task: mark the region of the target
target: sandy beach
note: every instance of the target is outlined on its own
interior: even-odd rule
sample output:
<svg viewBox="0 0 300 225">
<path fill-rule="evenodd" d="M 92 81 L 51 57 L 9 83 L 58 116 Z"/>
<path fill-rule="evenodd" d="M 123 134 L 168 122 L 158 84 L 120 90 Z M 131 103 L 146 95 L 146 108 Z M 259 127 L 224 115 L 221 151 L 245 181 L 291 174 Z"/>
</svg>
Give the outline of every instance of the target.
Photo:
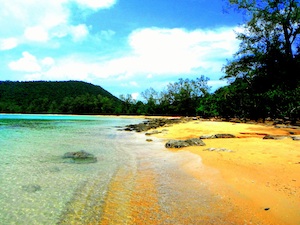
<svg viewBox="0 0 300 225">
<path fill-rule="evenodd" d="M 224 134 L 233 134 L 237 138 L 204 139 L 206 146 L 196 146 L 177 149 L 170 149 L 170 151 L 188 151 L 200 156 L 202 160 L 202 164 L 196 163 L 188 163 L 182 165 L 185 170 L 196 178 L 208 184 L 209 189 L 213 194 L 221 197 L 222 201 L 234 207 L 232 214 L 228 215 L 227 220 L 233 224 L 238 224 L 242 221 L 246 224 L 288 224 L 293 225 L 300 224 L 300 141 L 293 140 L 290 136 L 294 136 L 298 137 L 300 134 L 300 129 L 292 128 L 275 128 L 274 126 L 262 124 L 249 124 L 225 122 L 201 121 L 191 121 L 186 123 L 176 124 L 169 127 L 164 127 L 156 129 L 163 132 L 154 136 L 167 140 L 174 139 L 186 139 L 200 137 L 201 135 Z M 280 140 L 268 139 L 262 139 L 267 135 L 281 135 L 286 137 Z M 217 205 L 215 205 L 215 209 L 223 210 Z"/>
</svg>

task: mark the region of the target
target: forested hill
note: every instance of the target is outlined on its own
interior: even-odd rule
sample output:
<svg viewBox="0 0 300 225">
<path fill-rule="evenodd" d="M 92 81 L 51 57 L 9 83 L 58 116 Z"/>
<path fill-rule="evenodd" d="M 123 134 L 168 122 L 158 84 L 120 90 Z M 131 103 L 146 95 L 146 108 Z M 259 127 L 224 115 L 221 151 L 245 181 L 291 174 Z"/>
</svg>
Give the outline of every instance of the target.
<svg viewBox="0 0 300 225">
<path fill-rule="evenodd" d="M 53 82 L 47 81 L 21 82 L 5 81 L 0 81 L 0 112 L 21 113 L 98 113 L 118 113 L 121 109 L 121 100 L 99 86 L 84 82 L 78 81 L 57 81 Z"/>
</svg>

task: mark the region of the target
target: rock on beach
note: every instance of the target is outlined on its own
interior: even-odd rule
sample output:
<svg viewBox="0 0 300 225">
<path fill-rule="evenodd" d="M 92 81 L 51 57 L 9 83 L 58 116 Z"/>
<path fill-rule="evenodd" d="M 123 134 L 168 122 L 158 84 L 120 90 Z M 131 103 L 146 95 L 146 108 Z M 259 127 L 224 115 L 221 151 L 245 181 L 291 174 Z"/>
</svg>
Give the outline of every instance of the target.
<svg viewBox="0 0 300 225">
<path fill-rule="evenodd" d="M 168 141 L 165 145 L 166 148 L 180 148 L 192 146 L 205 146 L 205 144 L 201 139 L 197 138 L 191 138 L 193 139 L 181 140 L 172 140 Z"/>
</svg>

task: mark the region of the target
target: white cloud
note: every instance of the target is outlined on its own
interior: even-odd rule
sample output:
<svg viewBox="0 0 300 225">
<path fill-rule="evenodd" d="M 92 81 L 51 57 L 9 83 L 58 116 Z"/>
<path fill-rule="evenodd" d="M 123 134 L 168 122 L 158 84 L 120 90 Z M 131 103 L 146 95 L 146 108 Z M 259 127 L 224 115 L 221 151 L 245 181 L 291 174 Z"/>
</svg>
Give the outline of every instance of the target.
<svg viewBox="0 0 300 225">
<path fill-rule="evenodd" d="M 48 41 L 49 37 L 48 35 L 48 31 L 44 28 L 40 26 L 37 26 L 33 27 L 29 27 L 25 29 L 24 34 L 25 38 L 30 41 L 43 42 L 44 42 Z"/>
<path fill-rule="evenodd" d="M 34 72 L 41 71 L 41 68 L 35 56 L 27 52 L 24 52 L 22 53 L 23 57 L 16 61 L 9 63 L 9 68 L 12 70 L 26 72 Z"/>
<path fill-rule="evenodd" d="M 137 86 L 135 87 L 139 86 L 137 82 L 136 81 L 133 81 L 129 82 L 130 86 Z"/>
<path fill-rule="evenodd" d="M 108 8 L 112 6 L 116 3 L 116 0 L 76 0 L 74 1 L 81 5 L 85 7 L 90 8 L 94 10 L 96 10 L 102 8 Z"/>
<path fill-rule="evenodd" d="M 105 79 L 109 82 L 128 84 L 123 88 L 132 88 L 131 92 L 140 89 L 145 89 L 151 87 L 154 82 L 172 82 L 171 78 L 188 76 L 191 78 L 202 75 L 210 77 L 209 85 L 217 87 L 225 84 L 217 81 L 222 74 L 221 69 L 226 62 L 226 58 L 231 58 L 236 51 L 239 43 L 235 38 L 235 34 L 232 28 L 222 28 L 214 30 L 202 30 L 200 29 L 189 31 L 182 29 L 169 29 L 147 28 L 134 31 L 128 38 L 128 44 L 129 50 L 118 57 L 111 58 L 107 55 L 101 58 L 96 57 L 95 55 L 76 55 L 53 59 L 49 57 L 38 59 L 34 56 L 27 53 L 23 53 L 23 58 L 9 64 L 11 69 L 20 71 L 31 72 L 33 74 L 27 74 L 28 77 L 46 80 L 62 80 L 75 79 L 89 81 L 101 80 Z M 85 25 L 78 25 L 78 38 L 85 35 L 88 31 Z M 146 79 L 154 77 L 156 79 Z"/>
<path fill-rule="evenodd" d="M 53 1 L 49 0 L 30 0 L 26 1 L 22 0 L 0 0 L 1 5 L 0 12 L 0 24 L 1 30 L 0 39 L 4 39 L 13 38 L 17 40 L 14 44 L 0 43 L 0 50 L 8 50 L 10 45 L 16 47 L 17 44 L 29 42 L 45 42 L 45 43 L 53 38 L 61 38 L 69 35 L 75 41 L 79 41 L 86 37 L 89 32 L 85 24 L 74 24 L 71 20 L 72 15 L 71 6 L 72 4 L 76 4 L 82 6 L 81 10 L 85 11 L 87 9 L 97 10 L 113 6 L 116 2 L 116 0 L 57 0 Z"/>
<path fill-rule="evenodd" d="M 153 75 L 152 74 L 148 74 L 147 77 L 149 79 L 153 78 Z"/>
<path fill-rule="evenodd" d="M 85 38 L 88 34 L 89 32 L 87 26 L 85 24 L 81 24 L 77 26 L 71 26 L 70 28 L 70 32 L 72 36 L 74 41 L 76 42 L 81 40 Z"/>
<path fill-rule="evenodd" d="M 130 46 L 132 47 L 134 55 L 136 58 L 136 64 L 145 72 L 157 74 L 176 73 L 190 73 L 195 69 L 199 68 L 216 70 L 216 66 L 216 59 L 223 59 L 231 57 L 237 48 L 238 47 L 238 43 L 235 38 L 235 34 L 232 28 L 222 28 L 215 30 L 201 30 L 187 31 L 183 29 L 170 29 L 148 28 L 146 29 L 138 30 L 132 33 L 129 39 Z M 220 64 L 217 68 L 220 69 Z"/>
<path fill-rule="evenodd" d="M 41 64 L 44 66 L 49 67 L 54 65 L 55 64 L 55 60 L 53 58 L 49 57 L 45 57 L 45 58 L 41 60 Z"/>
<path fill-rule="evenodd" d="M 18 44 L 18 40 L 15 38 L 8 38 L 0 40 L 0 50 L 9 50 L 15 48 Z"/>
</svg>

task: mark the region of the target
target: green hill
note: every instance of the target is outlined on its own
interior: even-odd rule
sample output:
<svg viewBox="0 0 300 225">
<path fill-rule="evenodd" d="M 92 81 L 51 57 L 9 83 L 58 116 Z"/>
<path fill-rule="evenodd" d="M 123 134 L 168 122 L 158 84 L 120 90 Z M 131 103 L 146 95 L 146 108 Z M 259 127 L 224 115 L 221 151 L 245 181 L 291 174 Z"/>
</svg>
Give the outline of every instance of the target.
<svg viewBox="0 0 300 225">
<path fill-rule="evenodd" d="M 89 83 L 78 81 L 40 81 L 24 82 L 0 81 L 0 112 L 19 113 L 119 113 L 121 104 L 121 101 L 103 88 Z"/>
</svg>

